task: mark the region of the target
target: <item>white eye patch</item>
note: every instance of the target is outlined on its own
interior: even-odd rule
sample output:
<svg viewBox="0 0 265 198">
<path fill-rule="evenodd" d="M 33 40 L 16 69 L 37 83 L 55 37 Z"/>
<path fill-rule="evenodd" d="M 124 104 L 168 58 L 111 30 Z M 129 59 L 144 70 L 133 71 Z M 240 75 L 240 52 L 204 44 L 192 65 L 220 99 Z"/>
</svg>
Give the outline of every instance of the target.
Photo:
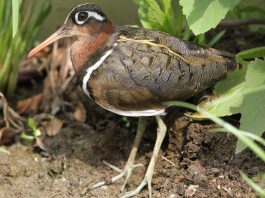
<svg viewBox="0 0 265 198">
<path fill-rule="evenodd" d="M 90 18 L 91 18 L 91 17 L 96 19 L 97 20 L 102 21 L 106 18 L 104 17 L 99 14 L 95 12 L 89 11 L 81 11 L 75 14 L 75 21 L 78 25 L 82 25 L 83 24 Z"/>
</svg>

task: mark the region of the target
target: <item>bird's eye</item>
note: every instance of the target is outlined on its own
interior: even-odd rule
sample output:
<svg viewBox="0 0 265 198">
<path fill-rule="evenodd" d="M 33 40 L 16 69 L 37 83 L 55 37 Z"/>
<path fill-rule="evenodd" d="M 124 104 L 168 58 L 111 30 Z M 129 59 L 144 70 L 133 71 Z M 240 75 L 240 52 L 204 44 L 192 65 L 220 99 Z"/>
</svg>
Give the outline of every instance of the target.
<svg viewBox="0 0 265 198">
<path fill-rule="evenodd" d="M 81 25 L 87 20 L 89 16 L 87 12 L 82 11 L 77 13 L 76 12 L 75 19 L 76 23 L 80 25 Z"/>
</svg>

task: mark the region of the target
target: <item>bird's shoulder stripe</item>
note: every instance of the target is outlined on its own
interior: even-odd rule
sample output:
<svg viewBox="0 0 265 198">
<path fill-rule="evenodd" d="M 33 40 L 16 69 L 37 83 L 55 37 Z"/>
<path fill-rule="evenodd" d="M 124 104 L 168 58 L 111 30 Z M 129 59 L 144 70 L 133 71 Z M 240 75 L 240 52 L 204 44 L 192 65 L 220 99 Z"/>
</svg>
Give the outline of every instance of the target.
<svg viewBox="0 0 265 198">
<path fill-rule="evenodd" d="M 90 77 L 93 72 L 94 71 L 101 66 L 101 65 L 113 51 L 114 50 L 113 48 L 105 52 L 103 56 L 99 58 L 99 60 L 91 66 L 90 67 L 86 69 L 86 73 L 84 77 L 83 78 L 82 84 L 82 88 L 86 95 L 91 98 L 89 91 L 87 85 L 88 87 L 88 82 L 90 78 Z"/>
</svg>

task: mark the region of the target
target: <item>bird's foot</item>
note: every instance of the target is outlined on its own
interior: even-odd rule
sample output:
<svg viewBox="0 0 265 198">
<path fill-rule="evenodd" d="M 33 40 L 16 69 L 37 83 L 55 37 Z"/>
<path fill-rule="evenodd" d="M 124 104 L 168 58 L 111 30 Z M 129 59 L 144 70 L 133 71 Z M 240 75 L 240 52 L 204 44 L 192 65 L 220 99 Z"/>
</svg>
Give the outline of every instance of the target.
<svg viewBox="0 0 265 198">
<path fill-rule="evenodd" d="M 151 188 L 152 175 L 150 175 L 146 174 L 144 178 L 138 187 L 135 189 L 126 193 L 119 198 L 129 198 L 134 196 L 138 194 L 139 194 L 139 193 L 147 184 L 149 193 L 149 198 L 152 198 L 152 186 Z"/>
<path fill-rule="evenodd" d="M 125 181 L 120 190 L 122 192 L 123 192 L 128 181 L 132 173 L 133 169 L 140 167 L 143 167 L 143 164 L 135 164 L 137 165 L 131 164 L 126 164 L 126 165 L 123 170 L 113 165 L 112 165 L 105 161 L 103 161 L 104 164 L 113 170 L 119 173 L 119 174 L 112 178 L 111 177 L 110 183 L 114 183 L 120 179 L 124 177 L 125 177 Z M 108 183 L 104 181 L 101 182 L 99 182 L 91 187 L 90 189 L 94 189 L 105 185 Z"/>
</svg>

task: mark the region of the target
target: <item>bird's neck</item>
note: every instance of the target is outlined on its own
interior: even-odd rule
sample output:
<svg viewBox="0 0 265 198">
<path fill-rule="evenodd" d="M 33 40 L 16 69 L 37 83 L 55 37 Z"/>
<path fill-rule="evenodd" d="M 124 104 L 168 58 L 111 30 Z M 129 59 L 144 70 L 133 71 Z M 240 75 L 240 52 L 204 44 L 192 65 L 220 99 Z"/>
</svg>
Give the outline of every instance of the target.
<svg viewBox="0 0 265 198">
<path fill-rule="evenodd" d="M 112 28 L 113 30 L 112 24 L 109 24 L 109 26 L 107 26 L 105 31 L 101 31 L 97 33 L 93 33 L 93 35 L 92 36 L 82 37 L 77 38 L 72 44 L 71 49 L 71 58 L 75 72 L 77 73 L 81 71 L 83 67 L 85 67 L 88 62 L 93 56 L 95 54 L 102 50 L 106 45 L 111 37 L 112 33 Z"/>
</svg>

